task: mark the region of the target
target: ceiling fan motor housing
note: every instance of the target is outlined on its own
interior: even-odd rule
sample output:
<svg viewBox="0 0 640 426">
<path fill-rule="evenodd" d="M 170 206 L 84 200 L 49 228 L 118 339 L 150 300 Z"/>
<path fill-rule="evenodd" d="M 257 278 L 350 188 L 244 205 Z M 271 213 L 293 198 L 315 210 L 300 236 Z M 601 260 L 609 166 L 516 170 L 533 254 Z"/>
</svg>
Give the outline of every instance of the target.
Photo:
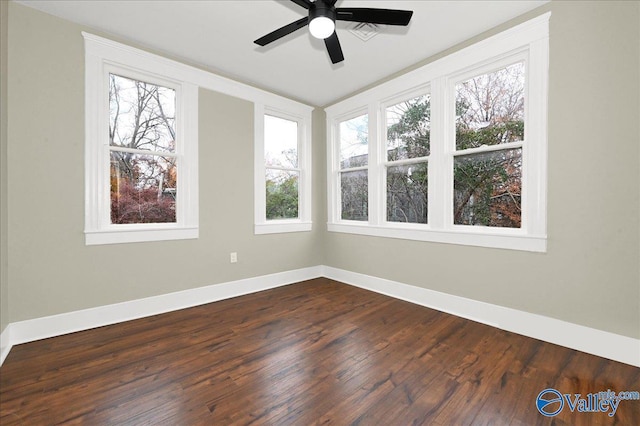
<svg viewBox="0 0 640 426">
<path fill-rule="evenodd" d="M 336 12 L 335 7 L 327 5 L 323 0 L 317 0 L 309 9 L 309 22 L 318 17 L 325 17 L 330 19 L 335 22 L 336 18 Z"/>
</svg>

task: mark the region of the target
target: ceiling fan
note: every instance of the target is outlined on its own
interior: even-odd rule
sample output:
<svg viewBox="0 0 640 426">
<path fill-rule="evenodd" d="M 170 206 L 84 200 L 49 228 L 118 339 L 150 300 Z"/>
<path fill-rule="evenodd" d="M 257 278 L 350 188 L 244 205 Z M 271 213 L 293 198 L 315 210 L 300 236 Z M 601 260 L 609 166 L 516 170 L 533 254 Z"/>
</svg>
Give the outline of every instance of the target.
<svg viewBox="0 0 640 426">
<path fill-rule="evenodd" d="M 335 8 L 336 0 L 290 0 L 308 10 L 308 16 L 284 26 L 254 41 L 257 45 L 264 46 L 281 38 L 307 25 L 312 36 L 319 39 L 323 39 L 333 64 L 343 61 L 344 57 L 335 29 L 335 20 L 390 25 L 407 26 L 414 11 L 373 8 Z"/>
</svg>

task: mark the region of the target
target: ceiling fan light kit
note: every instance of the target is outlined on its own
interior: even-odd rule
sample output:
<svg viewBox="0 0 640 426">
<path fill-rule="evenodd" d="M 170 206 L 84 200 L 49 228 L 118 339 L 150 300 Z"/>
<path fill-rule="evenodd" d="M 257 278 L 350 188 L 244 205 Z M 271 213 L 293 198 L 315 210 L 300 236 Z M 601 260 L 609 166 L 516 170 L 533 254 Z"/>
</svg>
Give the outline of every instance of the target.
<svg viewBox="0 0 640 426">
<path fill-rule="evenodd" d="M 324 39 L 326 47 L 332 62 L 335 64 L 345 60 L 342 51 L 335 29 L 335 20 L 375 24 L 407 26 L 412 16 L 412 11 L 390 9 L 368 8 L 335 8 L 336 0 L 290 0 L 298 5 L 308 10 L 308 16 L 280 28 L 254 41 L 257 45 L 264 46 L 277 40 L 307 25 L 312 36 L 319 39 Z"/>
</svg>

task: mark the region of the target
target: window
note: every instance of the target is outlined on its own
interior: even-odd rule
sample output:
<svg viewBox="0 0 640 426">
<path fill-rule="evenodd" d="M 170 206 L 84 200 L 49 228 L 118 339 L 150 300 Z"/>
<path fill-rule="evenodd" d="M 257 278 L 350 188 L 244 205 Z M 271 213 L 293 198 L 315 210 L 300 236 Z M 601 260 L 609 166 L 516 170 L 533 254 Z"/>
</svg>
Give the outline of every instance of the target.
<svg viewBox="0 0 640 426">
<path fill-rule="evenodd" d="M 368 116 L 365 114 L 339 123 L 339 151 L 340 157 L 339 168 L 341 195 L 341 219 L 346 220 L 366 221 L 368 217 Z"/>
<path fill-rule="evenodd" d="M 269 115 L 264 116 L 266 184 L 266 220 L 291 219 L 299 219 L 299 192 L 300 170 L 298 166 L 298 122 Z"/>
<path fill-rule="evenodd" d="M 256 133 L 255 138 L 255 234 L 306 231 L 311 230 L 311 203 L 310 134 L 311 109 L 292 102 L 285 105 L 287 112 L 256 103 L 255 110 Z"/>
<path fill-rule="evenodd" d="M 453 219 L 454 225 L 471 225 L 510 228 L 521 228 L 522 162 L 523 145 L 525 130 L 525 62 L 519 62 L 497 70 L 460 81 L 455 86 L 456 132 L 455 131 Z"/>
<path fill-rule="evenodd" d="M 430 149 L 430 97 L 427 93 L 386 107 L 384 111 L 386 122 L 386 157 L 384 161 L 386 184 L 386 221 L 391 222 L 420 223 L 426 224 L 428 220 L 428 164 Z"/>
<path fill-rule="evenodd" d="M 176 90 L 124 77 L 109 73 L 109 114 L 110 188 L 110 219 L 112 224 L 163 223 L 176 223 L 177 181 L 175 111 Z"/>
<path fill-rule="evenodd" d="M 329 231 L 438 242 L 533 251 L 546 251 L 546 101 L 548 70 L 548 13 L 327 108 L 328 146 L 328 183 Z"/>
<path fill-rule="evenodd" d="M 85 232 L 87 244 L 104 244 L 193 238 L 198 238 L 197 124 L 197 86 L 184 78 L 186 68 L 180 64 L 85 33 L 86 66 L 86 183 Z"/>
</svg>

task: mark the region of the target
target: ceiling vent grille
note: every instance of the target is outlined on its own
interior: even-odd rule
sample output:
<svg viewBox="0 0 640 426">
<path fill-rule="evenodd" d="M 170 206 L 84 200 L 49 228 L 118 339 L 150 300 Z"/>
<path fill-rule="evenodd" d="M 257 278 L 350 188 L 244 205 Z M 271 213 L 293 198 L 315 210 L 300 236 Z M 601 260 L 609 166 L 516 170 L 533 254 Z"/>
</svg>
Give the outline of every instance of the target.
<svg viewBox="0 0 640 426">
<path fill-rule="evenodd" d="M 349 29 L 350 32 L 360 39 L 364 41 L 368 41 L 376 35 L 378 34 L 378 29 L 379 29 L 378 25 L 369 23 L 357 23 Z"/>
</svg>

